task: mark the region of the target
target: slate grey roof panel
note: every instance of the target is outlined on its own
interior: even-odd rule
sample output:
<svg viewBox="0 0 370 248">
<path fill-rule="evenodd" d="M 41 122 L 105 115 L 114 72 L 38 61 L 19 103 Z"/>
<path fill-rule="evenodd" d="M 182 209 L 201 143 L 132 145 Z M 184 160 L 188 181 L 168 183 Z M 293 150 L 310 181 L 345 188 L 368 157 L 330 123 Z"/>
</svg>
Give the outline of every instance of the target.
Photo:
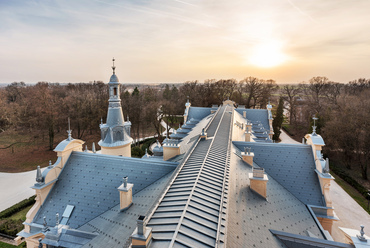
<svg viewBox="0 0 370 248">
<path fill-rule="evenodd" d="M 72 228 L 77 228 L 94 218 L 108 210 L 119 203 L 119 193 L 117 189 L 122 183 L 123 176 L 128 176 L 129 182 L 134 184 L 133 190 L 133 194 L 135 194 L 176 168 L 177 163 L 144 159 L 122 157 L 80 152 L 73 152 L 67 162 L 59 176 L 57 181 L 40 209 L 34 219 L 35 223 L 42 224 L 45 215 L 47 223 L 53 227 L 56 213 L 63 213 L 67 205 L 72 205 L 75 207 L 71 215 L 67 224 Z"/>
<path fill-rule="evenodd" d="M 354 248 L 354 246 L 350 244 L 337 242 L 333 241 L 320 239 L 318 238 L 303 236 L 280 231 L 270 229 L 270 232 L 274 234 L 276 236 L 289 248 Z"/>
<path fill-rule="evenodd" d="M 190 150 L 190 146 L 191 148 L 192 146 L 198 138 L 201 133 L 202 129 L 205 128 L 211 119 L 213 115 L 209 115 L 209 116 L 201 120 L 191 131 L 187 133 L 187 135 L 183 138 L 182 139 L 180 143 L 180 151 L 181 153 L 185 153 Z"/>
<path fill-rule="evenodd" d="M 122 213 L 117 205 L 102 214 L 98 216 L 78 229 L 81 230 L 98 233 L 99 235 L 83 247 L 96 248 L 104 247 L 115 248 L 128 247 L 131 235 L 136 227 L 137 220 L 140 215 L 147 215 L 147 213 L 158 200 L 171 177 L 172 173 L 168 173 L 160 179 L 155 182 L 134 195 L 133 198 L 133 205 Z"/>
<path fill-rule="evenodd" d="M 225 222 L 220 220 L 221 213 L 219 209 L 224 209 L 223 203 L 225 188 L 225 175 L 227 175 L 229 138 L 232 115 L 231 106 L 224 106 L 219 111 L 206 131 L 215 137 L 205 140 L 198 141 L 194 150 L 181 168 L 158 206 L 149 219 L 148 226 L 153 228 L 153 247 L 159 247 L 159 244 L 163 245 L 164 241 L 172 243 L 173 247 L 214 247 L 219 237 L 220 230 L 225 229 Z M 170 226 L 162 227 L 166 224 L 171 224 Z"/>
<path fill-rule="evenodd" d="M 308 230 L 320 238 L 324 238 L 318 226 L 305 205 L 284 187 L 273 177 L 267 174 L 269 180 L 267 183 L 267 200 L 251 190 L 249 187 L 250 183 L 249 177 L 249 173 L 252 173 L 252 167 L 243 161 L 240 156 L 240 152 L 237 147 L 232 146 L 230 168 L 229 201 L 229 208 L 227 232 L 227 247 L 259 247 L 263 248 L 268 247 L 286 247 L 283 243 L 270 232 L 269 229 L 275 229 L 281 231 L 290 232 L 295 234 L 306 235 L 306 230 Z"/>
<path fill-rule="evenodd" d="M 193 119 L 195 119 L 199 121 L 206 117 L 207 116 L 211 114 L 211 109 L 213 108 L 199 107 L 190 107 L 188 115 L 188 120 Z"/>
<path fill-rule="evenodd" d="M 236 111 L 243 116 L 243 112 L 246 111 L 246 118 L 252 122 L 252 123 L 255 122 L 260 121 L 265 129 L 268 130 L 270 130 L 268 118 L 268 110 L 266 109 L 235 109 L 235 111 Z"/>
<path fill-rule="evenodd" d="M 315 169 L 315 165 L 311 146 L 298 144 L 296 145 L 290 144 L 270 143 L 248 142 L 233 142 L 237 148 L 243 151 L 245 147 L 251 147 L 251 151 L 255 154 L 253 161 L 261 167 L 265 169 L 266 172 L 306 205 L 313 205 L 324 206 L 323 198 Z"/>
</svg>

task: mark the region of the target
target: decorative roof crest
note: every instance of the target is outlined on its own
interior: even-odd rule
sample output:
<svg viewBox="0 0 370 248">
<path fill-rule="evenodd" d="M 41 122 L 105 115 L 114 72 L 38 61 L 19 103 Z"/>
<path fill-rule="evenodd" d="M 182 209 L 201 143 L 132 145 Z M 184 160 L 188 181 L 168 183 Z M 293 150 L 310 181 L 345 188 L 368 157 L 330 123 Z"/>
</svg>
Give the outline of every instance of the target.
<svg viewBox="0 0 370 248">
<path fill-rule="evenodd" d="M 40 166 L 37 166 L 37 170 L 36 181 L 38 183 L 42 183 L 43 181 L 43 179 L 41 171 Z"/>
<path fill-rule="evenodd" d="M 72 131 L 70 128 L 70 119 L 68 116 L 68 131 L 67 129 L 68 136 L 67 140 L 70 141 L 73 139 L 71 135 Z"/>
<path fill-rule="evenodd" d="M 115 60 L 113 56 L 112 62 L 113 60 L 113 67 L 112 65 L 113 74 L 115 74 L 115 68 L 116 68 L 114 64 Z"/>
<path fill-rule="evenodd" d="M 361 227 L 360 234 L 361 235 L 357 235 L 357 238 L 361 241 L 367 241 L 366 237 L 363 235 L 365 234 L 364 229 L 364 225 L 359 226 Z"/>
<path fill-rule="evenodd" d="M 314 126 L 312 126 L 313 130 L 312 135 L 317 135 L 316 132 L 316 128 L 317 128 L 316 124 L 316 120 L 318 120 L 318 119 L 315 115 L 311 118 L 314 120 Z"/>
</svg>

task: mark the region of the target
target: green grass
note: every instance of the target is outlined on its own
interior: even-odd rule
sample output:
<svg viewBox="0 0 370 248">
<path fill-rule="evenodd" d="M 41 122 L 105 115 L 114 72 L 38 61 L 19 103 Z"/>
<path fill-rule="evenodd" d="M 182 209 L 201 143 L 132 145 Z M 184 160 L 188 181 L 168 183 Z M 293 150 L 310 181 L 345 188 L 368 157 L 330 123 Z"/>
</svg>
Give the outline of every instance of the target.
<svg viewBox="0 0 370 248">
<path fill-rule="evenodd" d="M 18 246 L 11 245 L 0 241 L 0 247 L 3 248 L 21 248 L 26 247 L 25 242 L 22 243 Z"/>
<path fill-rule="evenodd" d="M 177 129 L 179 126 L 179 124 L 183 123 L 184 119 L 183 117 L 175 117 L 174 123 L 169 123 L 169 126 L 175 129 Z M 167 124 L 167 117 L 164 117 L 163 119 Z"/>
<path fill-rule="evenodd" d="M 0 213 L 1 218 L 0 219 L 0 232 L 7 235 L 15 237 L 17 233 L 23 229 L 24 227 L 22 223 L 26 220 L 26 215 L 29 210 L 34 204 L 34 200 L 35 196 L 34 196 L 20 202 L 5 210 L 1 212 Z"/>
<path fill-rule="evenodd" d="M 26 216 L 27 212 L 31 209 L 29 208 L 32 208 L 33 204 L 30 206 L 29 206 L 18 212 L 9 217 L 9 219 L 15 220 L 22 219 L 20 220 L 24 221 L 26 220 Z"/>
<path fill-rule="evenodd" d="M 370 214 L 370 211 L 367 206 L 368 206 L 368 200 L 363 197 L 361 193 L 360 193 L 355 189 L 338 176 L 335 173 L 331 172 L 335 178 L 335 182 L 337 182 L 354 200 L 366 211 Z"/>
</svg>

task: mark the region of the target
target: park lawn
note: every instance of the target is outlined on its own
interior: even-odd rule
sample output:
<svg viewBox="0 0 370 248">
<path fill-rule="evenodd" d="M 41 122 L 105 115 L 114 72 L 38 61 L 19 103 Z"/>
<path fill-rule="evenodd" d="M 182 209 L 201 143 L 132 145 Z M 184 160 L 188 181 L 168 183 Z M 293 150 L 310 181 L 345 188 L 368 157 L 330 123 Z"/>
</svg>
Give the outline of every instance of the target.
<svg viewBox="0 0 370 248">
<path fill-rule="evenodd" d="M 22 243 L 18 246 L 11 245 L 0 241 L 0 247 L 3 248 L 21 248 L 26 247 L 26 246 L 25 242 Z"/>
<path fill-rule="evenodd" d="M 41 165 L 42 168 L 48 165 L 48 160 L 52 159 L 55 155 L 55 152 L 49 150 L 47 146 L 47 142 L 43 142 L 41 137 L 35 136 L 30 135 L 32 134 L 25 133 L 19 134 L 21 133 L 11 130 L 7 130 L 7 131 L 0 133 L 0 172 L 21 172 L 33 170 L 37 168 L 37 165 Z"/>
<path fill-rule="evenodd" d="M 32 205 L 25 208 L 9 217 L 7 218 L 14 220 L 22 219 L 20 220 L 24 221 L 26 220 L 26 215 L 27 213 L 33 205 L 32 203 Z"/>
<path fill-rule="evenodd" d="M 55 152 L 49 149 L 48 140 L 48 135 L 23 133 L 12 130 L 7 130 L 4 132 L 0 133 L 0 172 L 7 172 L 14 173 L 35 170 L 39 164 L 42 168 L 49 165 L 49 159 L 53 163 L 56 161 L 57 157 Z M 82 140 L 86 141 L 86 144 L 90 150 L 94 141 L 96 146 L 100 138 L 100 134 L 94 134 L 85 134 Z M 58 143 L 67 138 L 67 134 L 63 132 L 55 134 L 54 145 L 54 149 Z"/>
</svg>

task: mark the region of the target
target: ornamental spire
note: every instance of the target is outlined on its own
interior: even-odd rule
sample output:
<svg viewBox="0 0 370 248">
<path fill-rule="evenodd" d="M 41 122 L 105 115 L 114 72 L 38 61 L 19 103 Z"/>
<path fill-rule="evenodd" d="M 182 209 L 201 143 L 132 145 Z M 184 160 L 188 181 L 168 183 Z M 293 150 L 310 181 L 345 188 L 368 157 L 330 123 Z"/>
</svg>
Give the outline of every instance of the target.
<svg viewBox="0 0 370 248">
<path fill-rule="evenodd" d="M 316 133 L 316 129 L 317 127 L 315 121 L 319 119 L 314 115 L 312 119 L 314 120 L 314 126 L 312 126 L 313 130 L 312 135 L 318 135 Z"/>
<path fill-rule="evenodd" d="M 115 74 L 115 68 L 116 68 L 114 64 L 115 61 L 114 56 L 112 60 L 113 64 L 112 68 L 113 70 L 113 74 Z"/>
<path fill-rule="evenodd" d="M 68 116 L 68 131 L 67 129 L 68 136 L 67 140 L 70 141 L 72 140 L 72 135 L 71 137 L 72 130 L 70 128 L 70 119 Z"/>
</svg>

